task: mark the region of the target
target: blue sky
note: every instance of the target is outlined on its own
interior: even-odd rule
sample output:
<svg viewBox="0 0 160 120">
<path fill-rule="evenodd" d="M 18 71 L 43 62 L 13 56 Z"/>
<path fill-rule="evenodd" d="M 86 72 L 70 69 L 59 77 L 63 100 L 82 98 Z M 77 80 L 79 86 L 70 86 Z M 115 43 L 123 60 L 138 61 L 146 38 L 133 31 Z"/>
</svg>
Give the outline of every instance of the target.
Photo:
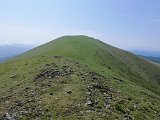
<svg viewBox="0 0 160 120">
<path fill-rule="evenodd" d="M 39 45 L 49 41 L 60 36 L 65 35 L 76 35 L 83 34 L 91 36 L 102 40 L 107 43 L 123 49 L 134 48 L 152 50 L 160 50 L 160 11 L 160 0 L 97 0 L 0 0 L 0 44 L 26 44 Z"/>
</svg>

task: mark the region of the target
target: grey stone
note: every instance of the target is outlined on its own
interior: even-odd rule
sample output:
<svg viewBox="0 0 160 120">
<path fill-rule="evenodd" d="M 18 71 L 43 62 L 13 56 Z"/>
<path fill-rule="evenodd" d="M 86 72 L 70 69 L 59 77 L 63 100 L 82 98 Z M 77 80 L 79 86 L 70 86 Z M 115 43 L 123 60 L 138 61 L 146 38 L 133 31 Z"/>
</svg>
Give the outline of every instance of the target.
<svg viewBox="0 0 160 120">
<path fill-rule="evenodd" d="M 88 105 L 92 106 L 93 104 L 91 100 L 88 100 L 86 103 L 86 105 Z"/>
<path fill-rule="evenodd" d="M 9 113 L 6 113 L 5 116 L 4 120 L 15 120 L 14 116 L 13 118 Z"/>
<path fill-rule="evenodd" d="M 87 95 L 90 95 L 92 93 L 90 92 L 86 92 Z"/>
<path fill-rule="evenodd" d="M 16 78 L 17 76 L 17 74 L 10 76 L 10 78 Z"/>
<path fill-rule="evenodd" d="M 16 102 L 15 100 L 16 106 L 22 106 L 22 101 L 21 100 L 17 100 Z"/>
</svg>

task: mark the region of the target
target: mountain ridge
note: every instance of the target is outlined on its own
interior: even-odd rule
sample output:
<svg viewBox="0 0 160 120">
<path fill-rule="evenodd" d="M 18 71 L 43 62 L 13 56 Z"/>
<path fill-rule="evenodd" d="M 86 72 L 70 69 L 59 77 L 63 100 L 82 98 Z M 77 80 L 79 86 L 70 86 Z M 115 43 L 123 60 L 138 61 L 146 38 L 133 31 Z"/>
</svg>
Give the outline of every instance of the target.
<svg viewBox="0 0 160 120">
<path fill-rule="evenodd" d="M 125 62 L 130 65 L 127 66 L 132 66 L 132 63 L 129 61 L 135 62 L 138 58 L 138 60 L 142 60 L 142 59 L 127 51 L 124 51 L 115 47 L 113 47 L 104 43 L 98 40 L 98 41 L 90 37 L 81 35 L 82 36 L 64 36 L 57 39 L 48 43 L 47 44 L 48 45 L 47 48 L 43 48 L 46 44 L 45 44 L 35 49 L 43 49 L 41 50 L 36 50 L 39 52 L 34 51 L 32 51 L 32 53 L 36 52 L 36 54 L 37 56 L 40 52 L 38 51 L 42 51 L 42 55 L 43 54 L 48 53 L 48 51 L 52 51 L 51 52 L 50 54 L 59 55 L 66 56 L 64 57 L 77 58 L 74 60 L 82 60 L 78 62 L 82 62 L 90 64 L 94 66 L 96 66 L 96 64 L 93 64 L 97 61 L 92 61 L 89 59 L 94 59 L 94 57 L 92 54 L 92 53 L 96 53 L 96 51 L 98 51 L 100 45 L 106 49 L 101 50 L 98 54 L 102 54 L 105 50 L 108 54 L 109 55 L 113 55 L 119 58 L 115 58 L 121 60 L 116 62 L 123 62 L 125 65 L 124 61 Z M 150 62 L 143 60 L 144 63 L 148 66 L 155 66 L 155 69 L 157 66 L 155 65 L 150 63 Z M 131 68 L 129 69 L 133 69 L 137 70 L 138 66 L 134 63 L 136 67 Z M 58 48 L 56 48 L 56 42 L 59 42 L 57 43 Z M 75 53 L 73 52 L 78 51 L 79 49 L 79 53 Z M 74 48 L 74 50 L 70 50 L 70 48 Z M 62 45 L 61 45 L 60 41 L 62 40 Z M 134 61 L 131 59 L 135 59 L 136 57 L 136 60 Z M 80 45 L 83 49 L 79 48 Z M 97 49 L 91 49 L 95 47 Z M 89 56 L 90 53 L 93 56 Z M 88 56 L 86 59 L 85 56 L 89 55 Z M 91 43 L 92 43 L 93 46 L 91 46 Z M 62 49 L 62 51 L 58 50 L 61 49 Z M 119 56 L 119 55 L 123 55 L 124 56 Z M 103 62 L 107 62 L 105 61 L 100 61 Z M 64 40 L 63 38 L 65 38 L 65 42 Z M 63 45 L 64 43 L 65 45 L 64 47 Z M 88 54 L 87 52 L 88 50 L 89 52 Z M 127 59 L 127 55 L 129 56 Z M 111 64 L 115 64 L 114 62 Z M 99 63 L 98 66 L 99 67 L 100 67 Z M 76 43 L 77 41 L 78 43 L 78 44 Z M 82 51 L 84 52 L 80 53 Z M 141 64 L 138 65 L 141 66 Z M 71 42 L 72 44 L 69 43 Z M 88 44 L 86 43 L 89 42 Z M 90 45 L 91 47 L 89 48 Z M 30 53 L 29 56 L 31 55 Z M 84 60 L 87 59 L 89 60 Z M 72 39 L 73 37 L 73 41 Z M 107 45 L 107 47 L 105 46 Z M 85 54 L 87 53 L 87 55 Z M 101 57 L 100 55 L 99 57 Z M 108 57 L 107 55 L 106 57 Z M 116 67 L 115 69 L 117 69 Z M 76 39 L 77 38 L 79 39 Z M 63 50 L 64 49 L 66 50 Z M 53 53 L 54 52 L 56 53 Z M 71 53 L 73 54 L 70 54 Z M 130 60 L 127 60 L 128 59 Z M 97 67 L 96 68 L 97 70 Z"/>
<path fill-rule="evenodd" d="M 24 112 L 23 107 L 27 113 L 22 115 L 24 119 L 49 119 L 53 118 L 68 119 L 106 119 L 106 117 L 109 119 L 159 119 L 160 81 L 160 68 L 156 65 L 127 51 L 122 50 L 111 46 L 91 37 L 80 35 L 82 36 L 64 36 L 22 54 L 0 65 L 0 70 L 1 80 L 0 90 L 3 91 L 0 95 L 3 99 L 0 100 L 1 103 L 3 103 L 0 109 L 0 113 L 7 113 L 12 117 L 20 118 L 20 111 Z M 3 104 L 4 100 L 8 100 L 8 104 Z M 40 100 L 42 104 L 38 104 Z M 36 109 L 28 109 L 32 107 Z M 17 113 L 17 117 L 13 115 Z M 9 106 L 15 106 L 12 108 Z"/>
</svg>

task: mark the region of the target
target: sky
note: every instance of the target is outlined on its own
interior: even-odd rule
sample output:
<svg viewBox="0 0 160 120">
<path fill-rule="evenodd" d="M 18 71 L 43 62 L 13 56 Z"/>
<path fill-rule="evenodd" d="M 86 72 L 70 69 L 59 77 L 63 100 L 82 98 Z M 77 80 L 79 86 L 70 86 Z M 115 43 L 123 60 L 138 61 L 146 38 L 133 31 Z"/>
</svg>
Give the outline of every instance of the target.
<svg viewBox="0 0 160 120">
<path fill-rule="evenodd" d="M 101 40 L 111 45 L 124 49 L 131 49 L 156 50 L 160 51 L 160 0 L 0 0 L 0 45 L 11 44 L 24 44 L 35 45 L 35 46 L 43 44 L 56 38 L 65 35 L 87 35 Z"/>
</svg>

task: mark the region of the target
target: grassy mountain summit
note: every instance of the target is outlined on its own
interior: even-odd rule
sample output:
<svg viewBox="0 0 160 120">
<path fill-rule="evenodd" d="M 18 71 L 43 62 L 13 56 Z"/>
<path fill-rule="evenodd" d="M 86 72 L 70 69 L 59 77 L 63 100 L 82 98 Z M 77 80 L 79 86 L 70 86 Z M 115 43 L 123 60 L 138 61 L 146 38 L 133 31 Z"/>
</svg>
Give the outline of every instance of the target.
<svg viewBox="0 0 160 120">
<path fill-rule="evenodd" d="M 85 36 L 64 36 L 57 39 L 31 50 L 8 61 L 0 65 L 0 97 L 0 119 L 7 119 L 7 117 L 18 119 L 85 119 L 87 120 L 92 119 L 123 119 L 127 120 L 140 119 L 160 119 L 160 67 L 157 65 L 145 60 L 126 51 L 113 47 L 93 38 Z"/>
</svg>

